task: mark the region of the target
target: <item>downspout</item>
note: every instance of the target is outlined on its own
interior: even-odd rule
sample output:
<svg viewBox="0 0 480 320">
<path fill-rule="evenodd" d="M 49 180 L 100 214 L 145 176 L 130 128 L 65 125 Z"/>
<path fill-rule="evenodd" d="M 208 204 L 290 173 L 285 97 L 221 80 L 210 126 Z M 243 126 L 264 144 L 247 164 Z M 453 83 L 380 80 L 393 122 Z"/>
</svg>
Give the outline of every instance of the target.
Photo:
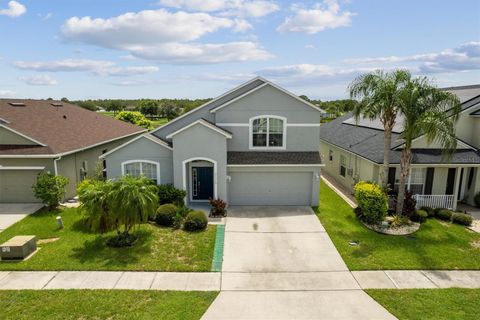
<svg viewBox="0 0 480 320">
<path fill-rule="evenodd" d="M 62 156 L 57 157 L 59 158 L 54 159 L 54 174 L 57 175 L 58 175 L 58 171 L 57 162 L 58 161 L 62 159 Z"/>
</svg>

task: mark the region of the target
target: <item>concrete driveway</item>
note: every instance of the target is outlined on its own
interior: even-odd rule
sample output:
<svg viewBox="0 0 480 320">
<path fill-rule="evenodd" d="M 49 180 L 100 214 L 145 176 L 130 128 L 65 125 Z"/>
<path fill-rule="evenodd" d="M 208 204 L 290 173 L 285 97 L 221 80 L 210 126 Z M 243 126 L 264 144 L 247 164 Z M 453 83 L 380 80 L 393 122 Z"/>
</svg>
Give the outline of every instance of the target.
<svg viewBox="0 0 480 320">
<path fill-rule="evenodd" d="M 255 207 L 230 207 L 226 221 L 223 268 L 222 273 L 221 292 L 201 319 L 396 319 L 392 315 L 365 293 L 352 275 L 313 211 L 310 207 Z"/>
<path fill-rule="evenodd" d="M 0 232 L 6 229 L 10 226 L 19 221 L 28 215 L 35 212 L 44 206 L 43 204 L 35 203 L 0 203 Z"/>
</svg>

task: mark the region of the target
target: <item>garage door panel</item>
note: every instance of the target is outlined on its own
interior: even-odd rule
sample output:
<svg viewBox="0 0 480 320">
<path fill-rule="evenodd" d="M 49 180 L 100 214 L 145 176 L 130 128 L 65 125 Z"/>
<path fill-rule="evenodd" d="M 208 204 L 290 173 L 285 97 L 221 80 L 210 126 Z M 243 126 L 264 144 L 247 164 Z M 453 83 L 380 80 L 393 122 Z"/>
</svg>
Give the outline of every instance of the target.
<svg viewBox="0 0 480 320">
<path fill-rule="evenodd" d="M 37 178 L 39 171 L 25 170 L 5 170 L 0 172 L 0 202 L 7 203 L 9 202 L 14 203 L 23 203 L 21 202 L 30 203 L 35 203 L 40 201 L 35 198 L 33 191 L 32 186 L 35 182 Z"/>
<path fill-rule="evenodd" d="M 231 205 L 310 205 L 312 188 L 312 172 L 233 172 L 229 174 L 231 178 L 229 185 L 229 201 Z"/>
</svg>

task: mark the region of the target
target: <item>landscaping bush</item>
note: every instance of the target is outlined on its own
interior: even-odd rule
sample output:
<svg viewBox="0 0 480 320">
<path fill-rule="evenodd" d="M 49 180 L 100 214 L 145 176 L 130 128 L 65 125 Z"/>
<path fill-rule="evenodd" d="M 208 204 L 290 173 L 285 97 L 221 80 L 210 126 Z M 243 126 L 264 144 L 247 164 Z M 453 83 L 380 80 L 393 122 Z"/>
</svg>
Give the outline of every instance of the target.
<svg viewBox="0 0 480 320">
<path fill-rule="evenodd" d="M 454 213 L 452 216 L 452 222 L 455 223 L 462 225 L 469 226 L 472 224 L 473 220 L 471 216 L 467 214 L 463 213 Z"/>
<path fill-rule="evenodd" d="M 214 217 L 218 216 L 222 216 L 225 217 L 226 215 L 226 213 L 227 203 L 221 199 L 209 199 L 209 202 L 211 206 L 210 215 Z"/>
<path fill-rule="evenodd" d="M 378 223 L 384 220 L 386 216 L 388 208 L 388 199 L 386 194 L 382 191 L 381 187 L 376 184 L 361 181 L 355 185 L 355 197 L 359 206 L 361 210 L 361 219 L 367 223 Z"/>
<path fill-rule="evenodd" d="M 452 212 L 450 210 L 446 209 L 442 209 L 437 212 L 436 213 L 435 217 L 441 220 L 448 221 L 450 221 L 452 217 Z"/>
<path fill-rule="evenodd" d="M 423 210 L 419 209 L 421 210 L 415 210 L 410 219 L 413 221 L 417 222 L 422 223 L 426 221 L 429 215 L 428 215 L 427 211 Z"/>
<path fill-rule="evenodd" d="M 173 204 L 163 204 L 157 209 L 155 218 L 155 222 L 159 225 L 170 227 L 173 227 L 177 219 L 176 214 L 177 216 L 177 211 L 178 207 Z"/>
<path fill-rule="evenodd" d="M 208 220 L 204 212 L 200 211 L 193 211 L 189 213 L 188 214 L 184 223 L 184 230 L 189 231 L 198 231 L 206 229 L 208 222 Z"/>
<path fill-rule="evenodd" d="M 61 176 L 45 172 L 41 172 L 38 176 L 36 182 L 32 187 L 36 198 L 41 200 L 45 204 L 49 206 L 49 209 L 52 209 L 58 205 L 65 195 L 65 188 L 69 181 L 68 178 Z"/>
<path fill-rule="evenodd" d="M 77 194 L 81 203 L 82 212 L 86 217 L 85 221 L 89 230 L 101 233 L 105 233 L 116 229 L 117 225 L 115 216 L 110 211 L 110 197 L 113 184 L 111 181 L 101 181 L 84 179 L 77 187 Z"/>
<path fill-rule="evenodd" d="M 393 215 L 391 219 L 390 224 L 393 228 L 397 228 L 402 226 L 410 224 L 410 221 L 408 217 L 404 215 Z"/>
<path fill-rule="evenodd" d="M 428 218 L 431 218 L 435 216 L 435 210 L 433 208 L 424 206 L 419 209 L 424 211 L 428 214 Z"/>
<path fill-rule="evenodd" d="M 406 191 L 405 194 L 405 198 L 403 208 L 403 215 L 410 217 L 415 213 L 416 207 L 416 201 L 413 197 L 413 194 L 410 192 Z"/>
<path fill-rule="evenodd" d="M 434 216 L 436 216 L 440 211 L 445 210 L 449 210 L 445 208 L 435 208 L 434 211 Z"/>
<path fill-rule="evenodd" d="M 173 186 L 169 184 L 164 184 L 166 185 L 159 185 L 158 187 L 158 191 L 159 203 L 161 204 L 165 204 L 172 203 L 180 207 L 180 206 L 184 206 L 184 199 L 186 196 L 186 191 L 184 190 L 178 189 Z"/>
<path fill-rule="evenodd" d="M 480 208 L 480 192 L 478 192 L 474 197 L 474 201 L 476 205 L 476 206 Z"/>
</svg>

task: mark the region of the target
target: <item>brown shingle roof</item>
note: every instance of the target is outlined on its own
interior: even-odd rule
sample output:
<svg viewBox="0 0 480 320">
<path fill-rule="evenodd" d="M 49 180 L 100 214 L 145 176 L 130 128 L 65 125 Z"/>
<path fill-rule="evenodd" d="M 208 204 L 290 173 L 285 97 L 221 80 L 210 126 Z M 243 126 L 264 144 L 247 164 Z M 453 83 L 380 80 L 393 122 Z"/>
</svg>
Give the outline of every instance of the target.
<svg viewBox="0 0 480 320">
<path fill-rule="evenodd" d="M 0 118 L 9 122 L 1 124 L 46 145 L 48 148 L 38 149 L 38 154 L 58 154 L 76 150 L 145 131 L 141 128 L 112 118 L 104 115 L 81 108 L 72 104 L 50 100 L 34 100 L 0 99 Z M 20 150 L 24 150 L 26 154 L 36 154 L 33 148 L 10 148 L 11 153 L 8 153 L 8 148 L 4 146 L 0 149 L 0 154 L 22 154 Z M 24 103 L 26 106 L 12 106 L 11 103 Z M 57 104 L 62 106 L 55 106 L 51 104 Z"/>
</svg>

